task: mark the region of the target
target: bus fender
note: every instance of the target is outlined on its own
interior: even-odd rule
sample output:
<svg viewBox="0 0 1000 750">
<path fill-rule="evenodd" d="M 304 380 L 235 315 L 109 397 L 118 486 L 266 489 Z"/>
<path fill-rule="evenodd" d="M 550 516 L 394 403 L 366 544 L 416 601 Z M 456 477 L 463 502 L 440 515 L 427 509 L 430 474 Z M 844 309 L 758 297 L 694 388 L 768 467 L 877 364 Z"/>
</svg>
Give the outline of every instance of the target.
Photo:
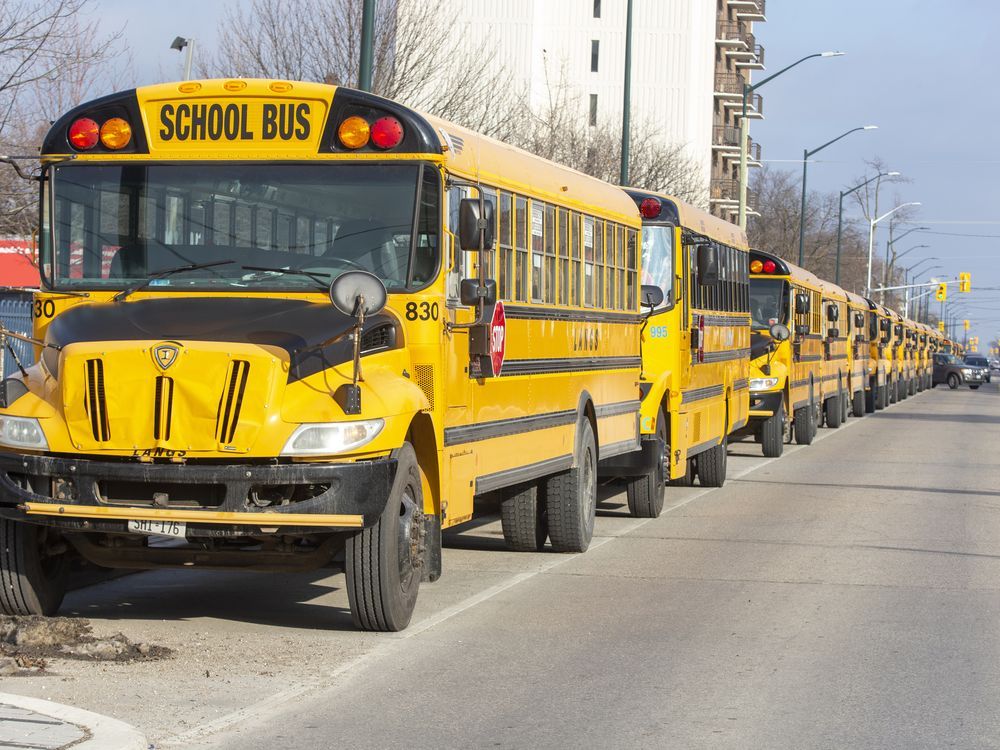
<svg viewBox="0 0 1000 750">
<path fill-rule="evenodd" d="M 659 409 L 663 407 L 664 418 L 670 419 L 669 399 L 667 398 L 669 384 L 672 372 L 667 370 L 660 373 L 654 381 L 649 384 L 649 388 L 643 396 L 640 408 L 640 439 L 651 439 L 656 433 L 656 419 Z"/>
<path fill-rule="evenodd" d="M 578 398 L 577 415 L 575 423 L 575 428 L 573 450 L 573 466 L 578 467 L 581 454 L 581 432 L 579 428 L 585 418 L 591 422 L 597 450 L 598 460 L 600 455 L 600 438 L 593 399 L 587 390 L 582 390 Z"/>
</svg>

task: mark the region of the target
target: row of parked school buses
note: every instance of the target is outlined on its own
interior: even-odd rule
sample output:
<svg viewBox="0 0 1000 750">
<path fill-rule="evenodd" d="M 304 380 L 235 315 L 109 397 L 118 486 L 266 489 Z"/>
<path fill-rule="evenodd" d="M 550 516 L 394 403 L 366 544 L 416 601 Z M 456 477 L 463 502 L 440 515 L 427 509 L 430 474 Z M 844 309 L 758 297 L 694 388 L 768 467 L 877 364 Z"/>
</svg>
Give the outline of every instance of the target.
<svg viewBox="0 0 1000 750">
<path fill-rule="evenodd" d="M 34 300 L 36 364 L 5 380 L 0 391 L 0 610 L 8 614 L 54 614 L 60 608 L 71 558 L 110 568 L 209 567 L 285 571 L 342 565 L 354 623 L 368 630 L 398 630 L 409 624 L 420 584 L 442 573 L 442 531 L 473 520 L 488 495 L 499 499 L 504 537 L 515 550 L 586 551 L 594 532 L 599 477 L 621 478 L 634 516 L 658 516 L 670 484 L 723 484 L 730 437 L 751 433 L 776 456 L 788 438 L 810 443 L 818 426 L 879 408 L 929 385 L 930 353 L 948 345 L 935 332 L 761 251 L 751 251 L 738 227 L 667 196 L 607 184 L 394 102 L 342 87 L 298 82 L 236 79 L 180 82 L 126 91 L 80 105 L 55 122 L 42 147 L 42 210 L 39 217 L 41 288 Z M 149 544 L 158 536 L 174 537 L 173 545 Z"/>
<path fill-rule="evenodd" d="M 809 445 L 821 424 L 836 429 L 851 415 L 861 417 L 932 386 L 933 355 L 937 352 L 955 353 L 957 346 L 931 326 L 907 318 L 875 301 L 848 291 L 774 255 L 756 249 L 751 252 L 750 277 L 752 319 L 750 431 L 762 445 L 764 456 L 780 456 L 786 441 Z"/>
</svg>

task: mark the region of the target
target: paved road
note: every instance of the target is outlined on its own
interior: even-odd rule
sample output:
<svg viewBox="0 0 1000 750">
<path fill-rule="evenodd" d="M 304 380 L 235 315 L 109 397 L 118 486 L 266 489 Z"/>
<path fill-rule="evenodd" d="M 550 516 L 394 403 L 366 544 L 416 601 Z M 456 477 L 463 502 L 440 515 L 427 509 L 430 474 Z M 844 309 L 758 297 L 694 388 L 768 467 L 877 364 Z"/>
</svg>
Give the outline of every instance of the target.
<svg viewBox="0 0 1000 750">
<path fill-rule="evenodd" d="M 620 497 L 606 491 L 594 547 L 582 556 L 505 553 L 495 520 L 449 538 L 443 580 L 422 589 L 414 626 L 402 635 L 368 635 L 350 632 L 342 576 L 256 576 L 210 573 L 160 572 L 126 578 L 74 594 L 66 609 L 93 618 L 96 631 L 115 630 L 177 648 L 177 658 L 153 665 L 64 665 L 54 677 L 19 681 L 16 692 L 34 691 L 138 725 L 160 747 L 279 748 L 286 747 L 425 748 L 478 747 L 881 748 L 1000 747 L 1000 454 L 997 450 L 1000 398 L 995 384 L 976 392 L 935 389 L 831 432 L 810 448 L 791 448 L 781 460 L 763 460 L 752 442 L 733 446 L 726 488 L 671 490 L 669 512 L 652 522 L 626 518 Z"/>
</svg>

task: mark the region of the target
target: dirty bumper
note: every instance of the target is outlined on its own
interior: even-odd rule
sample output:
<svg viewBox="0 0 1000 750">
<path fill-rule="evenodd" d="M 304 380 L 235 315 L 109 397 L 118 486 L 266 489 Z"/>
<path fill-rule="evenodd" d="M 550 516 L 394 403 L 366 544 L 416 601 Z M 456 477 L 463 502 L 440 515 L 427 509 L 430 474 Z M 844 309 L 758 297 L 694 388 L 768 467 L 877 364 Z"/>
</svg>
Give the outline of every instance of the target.
<svg viewBox="0 0 1000 750">
<path fill-rule="evenodd" d="M 91 531 L 125 532 L 129 520 L 172 521 L 188 523 L 188 536 L 220 536 L 358 529 L 374 524 L 384 508 L 398 467 L 395 458 L 349 463 L 275 464 L 169 464 L 81 460 L 68 458 L 0 453 L 0 517 Z"/>
</svg>

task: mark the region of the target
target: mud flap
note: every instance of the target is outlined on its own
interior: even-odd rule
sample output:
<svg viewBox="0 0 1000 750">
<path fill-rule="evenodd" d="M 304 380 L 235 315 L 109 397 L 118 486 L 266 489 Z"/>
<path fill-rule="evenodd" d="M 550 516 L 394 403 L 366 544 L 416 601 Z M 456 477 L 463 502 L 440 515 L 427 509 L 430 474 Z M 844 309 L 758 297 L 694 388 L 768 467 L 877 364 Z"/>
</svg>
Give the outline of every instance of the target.
<svg viewBox="0 0 1000 750">
<path fill-rule="evenodd" d="M 442 534 L 440 516 L 436 514 L 429 514 L 424 516 L 424 558 L 421 573 L 421 582 L 433 582 L 440 578 L 442 571 Z"/>
</svg>

